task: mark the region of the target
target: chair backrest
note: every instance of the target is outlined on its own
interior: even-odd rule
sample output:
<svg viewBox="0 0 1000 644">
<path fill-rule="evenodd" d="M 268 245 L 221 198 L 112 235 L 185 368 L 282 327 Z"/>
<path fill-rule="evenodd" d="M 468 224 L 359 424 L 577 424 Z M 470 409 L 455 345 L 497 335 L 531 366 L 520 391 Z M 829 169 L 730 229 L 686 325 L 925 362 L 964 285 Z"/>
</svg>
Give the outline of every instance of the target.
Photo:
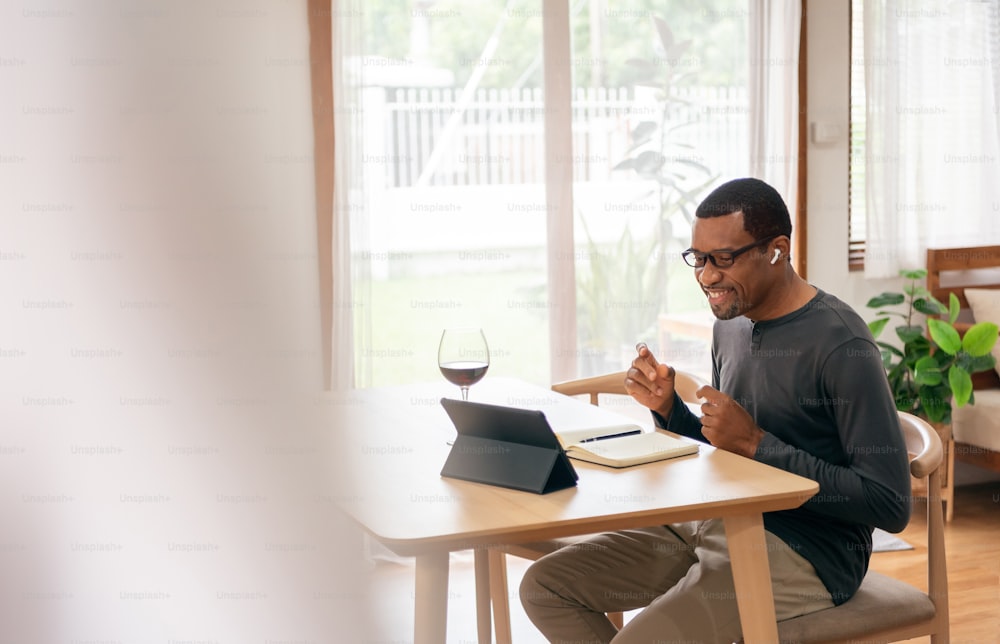
<svg viewBox="0 0 1000 644">
<path fill-rule="evenodd" d="M 589 395 L 590 404 L 598 405 L 599 394 L 627 395 L 624 384 L 626 370 L 592 377 L 566 381 L 552 385 L 553 390 L 566 395 Z M 678 394 L 683 401 L 695 404 L 698 400 L 695 392 L 708 383 L 693 374 L 675 369 L 675 386 Z"/>
<path fill-rule="evenodd" d="M 941 441 L 935 429 L 921 418 L 905 412 L 899 412 L 900 425 L 910 457 L 910 473 L 917 478 L 927 478 L 928 594 L 935 606 L 936 612 L 935 621 L 946 626 L 949 620 L 948 591 L 944 536 L 944 519 L 941 498 L 940 467 L 943 461 L 943 449 Z"/>
<path fill-rule="evenodd" d="M 682 401 L 689 403 L 698 403 L 699 399 L 696 393 L 701 387 L 710 384 L 701 378 L 688 372 L 677 370 L 675 372 L 675 388 Z"/>
</svg>

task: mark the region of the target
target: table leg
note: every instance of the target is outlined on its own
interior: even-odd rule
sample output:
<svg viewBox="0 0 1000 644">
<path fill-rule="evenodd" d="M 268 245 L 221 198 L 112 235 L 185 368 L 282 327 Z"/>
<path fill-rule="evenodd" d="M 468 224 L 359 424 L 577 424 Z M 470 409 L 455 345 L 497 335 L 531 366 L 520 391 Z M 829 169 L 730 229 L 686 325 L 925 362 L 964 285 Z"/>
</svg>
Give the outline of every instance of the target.
<svg viewBox="0 0 1000 644">
<path fill-rule="evenodd" d="M 743 639 L 746 644 L 778 642 L 777 628 L 762 514 L 726 516 L 724 522 L 743 634 Z"/>
<path fill-rule="evenodd" d="M 439 644 L 446 641 L 449 564 L 449 552 L 444 551 L 424 554 L 416 556 L 415 587 L 415 615 L 414 644 Z"/>
<path fill-rule="evenodd" d="M 493 615 L 497 644 L 511 644 L 512 638 L 510 616 L 510 599 L 507 577 L 506 555 L 504 551 L 499 549 L 489 549 L 490 594 L 492 599 Z"/>
<path fill-rule="evenodd" d="M 492 644 L 491 628 L 492 624 L 490 592 L 490 582 L 489 551 L 485 549 L 475 549 L 474 554 L 474 567 L 476 602 L 477 624 L 477 636 L 479 644 Z"/>
</svg>

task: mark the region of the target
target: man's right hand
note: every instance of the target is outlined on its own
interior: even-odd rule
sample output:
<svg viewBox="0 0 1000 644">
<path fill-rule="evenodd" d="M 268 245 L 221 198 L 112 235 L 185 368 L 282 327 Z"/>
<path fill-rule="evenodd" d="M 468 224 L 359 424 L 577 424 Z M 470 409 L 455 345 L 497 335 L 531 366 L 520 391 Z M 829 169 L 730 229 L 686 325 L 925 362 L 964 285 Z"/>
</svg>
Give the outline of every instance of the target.
<svg viewBox="0 0 1000 644">
<path fill-rule="evenodd" d="M 667 418 L 671 412 L 674 400 L 675 382 L 675 370 L 667 365 L 658 363 L 644 342 L 636 346 L 638 354 L 626 374 L 624 383 L 626 391 L 639 403 Z"/>
</svg>

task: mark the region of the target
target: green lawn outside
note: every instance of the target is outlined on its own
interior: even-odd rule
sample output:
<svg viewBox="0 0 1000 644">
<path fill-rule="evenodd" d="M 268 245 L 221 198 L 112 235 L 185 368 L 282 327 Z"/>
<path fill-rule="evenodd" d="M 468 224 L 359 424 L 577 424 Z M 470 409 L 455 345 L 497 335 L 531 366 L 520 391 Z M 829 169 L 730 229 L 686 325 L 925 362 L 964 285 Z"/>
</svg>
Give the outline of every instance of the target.
<svg viewBox="0 0 1000 644">
<path fill-rule="evenodd" d="M 393 279 L 373 282 L 372 289 L 372 385 L 383 385 L 442 378 L 437 367 L 437 346 L 443 329 L 448 326 L 474 326 L 483 328 L 491 351 L 491 367 L 486 377 L 499 375 L 514 376 L 536 383 L 547 383 L 549 374 L 548 319 L 542 287 L 544 276 L 532 271 L 505 272 Z"/>
<path fill-rule="evenodd" d="M 550 383 L 548 312 L 544 287 L 545 276 L 539 270 L 512 271 L 399 278 L 373 281 L 371 297 L 372 325 L 371 347 L 359 347 L 360 359 L 372 358 L 372 385 L 387 385 L 441 378 L 436 361 L 437 344 L 445 326 L 477 326 L 484 329 L 491 351 L 491 367 L 487 376 L 512 376 L 539 384 Z M 704 306 L 704 300 L 691 271 L 675 263 L 667 288 L 672 311 L 681 311 Z M 622 348 L 608 364 L 609 368 L 625 368 L 627 363 L 618 364 L 617 354 L 625 361 L 634 338 L 621 338 L 618 344 Z"/>
</svg>

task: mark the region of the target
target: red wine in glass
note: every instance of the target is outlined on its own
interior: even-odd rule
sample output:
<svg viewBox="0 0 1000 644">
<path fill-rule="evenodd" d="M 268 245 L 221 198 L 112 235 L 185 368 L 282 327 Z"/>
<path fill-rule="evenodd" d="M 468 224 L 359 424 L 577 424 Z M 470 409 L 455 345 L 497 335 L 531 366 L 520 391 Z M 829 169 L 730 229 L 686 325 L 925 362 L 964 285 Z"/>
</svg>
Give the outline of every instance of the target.
<svg viewBox="0 0 1000 644">
<path fill-rule="evenodd" d="M 461 387 L 467 388 L 481 380 L 486 373 L 489 366 L 487 363 L 475 361 L 454 361 L 456 362 L 443 363 L 439 365 L 440 370 L 446 379 L 450 382 Z"/>
<path fill-rule="evenodd" d="M 478 382 L 485 376 L 489 366 L 489 351 L 485 336 L 480 328 L 470 328 L 468 329 L 447 329 L 442 333 L 438 354 L 438 363 L 440 371 L 447 380 L 461 388 L 462 400 L 467 400 L 469 387 Z"/>
</svg>

